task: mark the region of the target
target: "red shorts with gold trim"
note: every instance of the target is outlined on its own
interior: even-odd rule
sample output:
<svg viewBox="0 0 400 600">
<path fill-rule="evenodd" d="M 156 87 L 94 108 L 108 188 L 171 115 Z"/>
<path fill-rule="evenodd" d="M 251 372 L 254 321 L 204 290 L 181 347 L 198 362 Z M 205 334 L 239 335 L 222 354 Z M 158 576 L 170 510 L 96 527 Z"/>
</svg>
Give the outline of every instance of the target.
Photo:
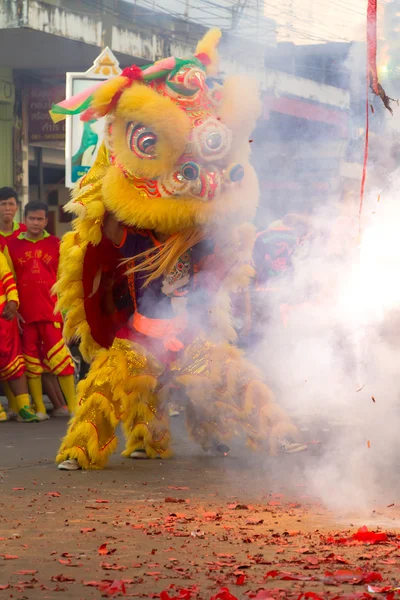
<svg viewBox="0 0 400 600">
<path fill-rule="evenodd" d="M 69 350 L 66 345 L 62 336 L 62 327 L 61 323 L 45 322 L 24 324 L 22 336 L 22 351 L 25 359 L 27 376 L 31 378 L 38 377 L 44 372 L 50 372 L 58 376 L 74 375 L 74 364 Z"/>
<path fill-rule="evenodd" d="M 12 380 L 17 379 L 22 376 L 25 371 L 25 362 L 22 354 L 19 330 L 16 317 L 11 321 L 7 321 L 0 317 L 0 380 Z"/>
</svg>

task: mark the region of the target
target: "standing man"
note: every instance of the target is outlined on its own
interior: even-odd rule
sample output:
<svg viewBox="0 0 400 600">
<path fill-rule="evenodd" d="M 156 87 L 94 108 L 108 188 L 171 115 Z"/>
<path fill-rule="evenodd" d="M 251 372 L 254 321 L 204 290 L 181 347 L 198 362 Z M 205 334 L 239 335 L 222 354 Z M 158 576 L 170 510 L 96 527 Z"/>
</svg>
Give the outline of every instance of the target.
<svg viewBox="0 0 400 600">
<path fill-rule="evenodd" d="M 27 230 L 9 241 L 8 250 L 15 271 L 20 302 L 20 313 L 24 321 L 22 337 L 22 348 L 26 364 L 29 388 L 37 413 L 46 414 L 43 402 L 41 376 L 43 372 L 42 360 L 47 370 L 57 376 L 70 412 L 73 412 L 75 400 L 74 367 L 70 353 L 62 338 L 62 319 L 60 314 L 54 314 L 56 299 L 52 292 L 52 288 L 56 281 L 59 258 L 59 239 L 45 231 L 48 220 L 48 205 L 39 201 L 31 201 L 25 206 L 24 215 Z"/>
<path fill-rule="evenodd" d="M 17 223 L 15 219 L 19 206 L 19 201 L 17 191 L 10 187 L 2 187 L 0 190 L 0 252 L 4 249 L 10 239 L 18 236 L 21 232 L 26 231 L 26 225 Z M 18 413 L 18 408 L 13 394 L 8 382 L 3 381 L 4 392 L 8 401 L 8 411 L 10 418 L 15 418 Z M 18 327 L 17 332 L 18 335 Z"/>
<path fill-rule="evenodd" d="M 17 192 L 12 187 L 2 187 L 0 190 L 0 251 L 7 244 L 8 240 L 17 237 L 22 232 L 26 231 L 26 225 L 17 223 L 15 219 L 19 206 L 19 201 Z"/>
<path fill-rule="evenodd" d="M 7 381 L 12 391 L 19 422 L 36 422 L 40 420 L 31 409 L 25 370 L 25 364 L 22 354 L 17 322 L 17 312 L 19 305 L 19 298 L 14 278 L 4 254 L 0 250 L 0 375 L 1 382 Z M 8 417 L 0 402 L 0 422 L 7 421 Z"/>
</svg>

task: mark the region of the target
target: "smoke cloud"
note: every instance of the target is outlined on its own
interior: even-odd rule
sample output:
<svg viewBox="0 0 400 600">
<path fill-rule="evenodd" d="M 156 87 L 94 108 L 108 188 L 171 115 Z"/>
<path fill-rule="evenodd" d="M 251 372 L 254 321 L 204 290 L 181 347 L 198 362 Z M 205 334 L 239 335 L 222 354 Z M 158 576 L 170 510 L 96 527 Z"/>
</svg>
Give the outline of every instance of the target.
<svg viewBox="0 0 400 600">
<path fill-rule="evenodd" d="M 368 511 L 377 504 L 394 502 L 398 487 L 396 481 L 400 415 L 399 397 L 400 323 L 400 245 L 399 241 L 400 205 L 398 199 L 400 184 L 400 170 L 395 170 L 398 163 L 398 132 L 399 114 L 396 110 L 393 118 L 384 116 L 376 100 L 370 99 L 376 108 L 376 117 L 371 113 L 372 129 L 367 182 L 360 237 L 358 227 L 359 178 L 344 182 L 338 170 L 331 188 L 337 191 L 311 200 L 306 193 L 316 183 L 312 171 L 295 174 L 303 182 L 302 193 L 276 207 L 263 197 L 260 215 L 265 229 L 273 218 L 281 218 L 287 211 L 299 214 L 286 222 L 304 230 L 308 234 L 292 255 L 292 267 L 267 284 L 274 291 L 254 292 L 257 336 L 248 342 L 251 359 L 261 367 L 267 381 L 301 429 L 305 442 L 321 441 L 319 445 L 311 443 L 309 456 L 300 463 L 303 474 L 312 492 L 320 497 L 327 507 L 339 512 Z M 342 69 L 348 71 L 352 95 L 352 123 L 360 125 L 357 155 L 362 157 L 365 121 L 365 46 L 354 45 Z M 273 132 L 275 156 L 289 160 L 286 131 L 278 128 Z M 297 154 L 312 150 L 316 155 L 323 140 L 302 138 L 302 131 L 297 131 Z M 324 132 L 323 146 L 338 144 L 327 128 Z M 266 180 L 270 174 L 263 171 L 260 176 Z M 350 138 L 344 141 L 351 148 Z"/>
</svg>

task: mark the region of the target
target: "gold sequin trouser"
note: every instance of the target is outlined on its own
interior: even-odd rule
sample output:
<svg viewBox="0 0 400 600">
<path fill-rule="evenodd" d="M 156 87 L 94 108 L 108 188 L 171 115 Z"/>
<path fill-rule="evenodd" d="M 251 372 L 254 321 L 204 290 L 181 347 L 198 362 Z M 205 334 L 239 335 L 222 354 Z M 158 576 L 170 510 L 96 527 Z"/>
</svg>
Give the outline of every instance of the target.
<svg viewBox="0 0 400 600">
<path fill-rule="evenodd" d="M 225 343 L 214 344 L 201 336 L 186 348 L 181 357 L 170 368 L 174 388 L 179 387 L 186 404 L 186 422 L 189 433 L 205 450 L 211 450 L 217 442 L 226 441 L 236 434 L 246 438 L 249 446 L 253 448 L 263 448 L 271 454 L 276 454 L 280 440 L 286 436 L 297 437 L 297 430 L 290 422 L 285 412 L 278 406 L 270 389 L 263 383 L 261 374 L 244 356 L 237 348 Z"/>
<path fill-rule="evenodd" d="M 129 456 L 136 448 L 144 448 L 148 457 L 167 456 L 170 439 L 167 412 L 161 404 L 157 395 L 158 379 L 163 371 L 163 366 L 140 346 L 122 339 L 116 339 L 109 350 L 101 350 L 91 365 L 87 378 L 78 384 L 78 399 L 76 412 L 70 423 L 57 457 L 57 462 L 61 462 L 69 458 L 76 458 L 83 469 L 100 469 L 104 467 L 110 455 L 115 451 L 117 444 L 115 433 L 116 426 L 121 421 L 127 442 L 124 455 Z"/>
<path fill-rule="evenodd" d="M 168 373 L 164 373 L 164 367 L 140 346 L 126 340 L 116 339 L 111 349 L 100 351 L 93 363 L 87 378 L 78 385 L 78 408 L 70 424 L 57 458 L 57 463 L 69 458 L 76 458 L 82 468 L 103 468 L 109 456 L 116 448 L 115 427 L 122 420 L 126 441 L 125 457 L 138 448 L 144 448 L 148 457 L 168 456 L 170 438 L 166 408 L 168 401 L 179 399 L 186 407 L 186 423 L 189 434 L 205 450 L 212 450 L 218 442 L 229 440 L 235 434 L 244 435 L 251 447 L 267 447 L 270 454 L 276 453 L 279 440 L 288 435 L 295 437 L 297 432 L 275 400 L 270 390 L 262 381 L 260 373 L 249 363 L 238 349 L 227 344 L 213 344 L 202 336 L 187 347 L 178 360 L 170 366 Z M 160 384 L 161 375 L 164 385 Z"/>
</svg>

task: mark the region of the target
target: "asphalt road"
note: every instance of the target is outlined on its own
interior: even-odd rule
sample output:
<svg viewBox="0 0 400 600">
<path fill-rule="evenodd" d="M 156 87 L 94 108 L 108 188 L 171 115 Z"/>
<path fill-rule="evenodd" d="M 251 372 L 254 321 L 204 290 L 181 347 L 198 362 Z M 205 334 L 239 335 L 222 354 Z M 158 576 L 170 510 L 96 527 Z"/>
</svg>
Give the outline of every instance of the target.
<svg viewBox="0 0 400 600">
<path fill-rule="evenodd" d="M 142 475 L 158 480 L 161 470 L 166 478 L 182 482 L 188 477 L 193 480 L 191 473 L 201 472 L 201 479 L 199 489 L 208 485 L 233 488 L 246 489 L 251 496 L 251 490 L 263 485 L 262 473 L 270 472 L 279 473 L 281 464 L 286 464 L 286 468 L 290 471 L 294 468 L 306 463 L 308 459 L 304 455 L 293 457 L 286 456 L 279 459 L 273 459 L 255 454 L 238 441 L 233 442 L 231 455 L 226 458 L 216 457 L 206 454 L 186 436 L 183 416 L 171 419 L 174 457 L 169 460 L 134 461 L 122 457 L 118 451 L 112 457 L 106 469 L 102 472 L 74 473 L 78 480 L 84 478 L 93 478 L 106 481 L 117 478 L 118 485 L 125 483 L 127 478 L 131 480 Z M 55 480 L 64 481 L 70 474 L 57 471 L 54 461 L 61 439 L 67 427 L 67 419 L 58 418 L 41 423 L 26 424 L 13 422 L 0 424 L 0 472 L 3 477 L 19 478 L 23 480 L 25 474 L 38 475 Z M 252 484 L 250 488 L 243 487 L 246 472 L 251 473 Z M 119 431 L 119 452 L 123 449 L 123 431 Z"/>
<path fill-rule="evenodd" d="M 350 566 L 381 570 L 383 581 L 392 583 L 400 565 L 397 537 L 390 538 L 390 544 L 367 555 L 365 548 L 341 548 L 328 552 L 324 535 L 333 530 L 341 531 L 340 536 L 347 537 L 364 524 L 396 530 L 399 513 L 395 497 L 391 506 L 351 515 L 329 511 L 314 495 L 310 488 L 307 475 L 322 459 L 313 449 L 300 455 L 272 459 L 253 454 L 238 442 L 233 446 L 231 455 L 225 458 L 206 455 L 187 439 L 182 416 L 171 420 L 175 455 L 171 460 L 134 461 L 115 454 L 104 471 L 59 472 L 53 460 L 67 423 L 61 418 L 38 424 L 5 423 L 0 425 L 0 598 L 23 600 L 70 598 L 86 600 L 104 597 L 159 597 L 160 591 L 169 590 L 170 598 L 208 600 L 226 585 L 238 600 L 245 600 L 259 589 L 271 590 L 270 598 L 297 599 L 302 591 L 318 593 L 322 599 L 334 598 L 323 581 L 325 570 L 342 568 L 332 563 L 337 551 Z M 307 579 L 296 581 L 278 581 L 280 570 L 294 569 Z M 352 587 L 343 584 L 339 588 L 350 592 Z M 357 590 L 366 591 L 365 585 Z"/>
</svg>

